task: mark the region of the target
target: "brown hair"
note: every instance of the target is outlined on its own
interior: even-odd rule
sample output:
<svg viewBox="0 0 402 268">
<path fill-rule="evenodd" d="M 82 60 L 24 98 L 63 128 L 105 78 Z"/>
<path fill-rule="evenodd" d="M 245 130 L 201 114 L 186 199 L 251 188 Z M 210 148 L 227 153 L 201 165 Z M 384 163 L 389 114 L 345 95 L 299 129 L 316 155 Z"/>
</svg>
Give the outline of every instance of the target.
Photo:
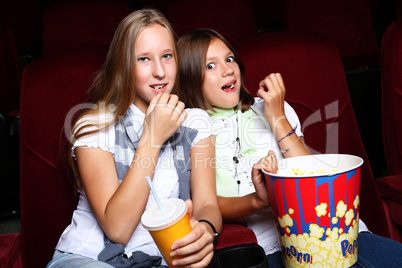
<svg viewBox="0 0 402 268">
<path fill-rule="evenodd" d="M 224 42 L 234 55 L 235 61 L 238 65 L 241 73 L 241 78 L 240 99 L 239 104 L 234 108 L 239 109 L 243 112 L 249 109 L 254 102 L 254 98 L 251 93 L 247 90 L 244 84 L 244 79 L 245 67 L 239 58 L 232 45 L 219 33 L 211 29 L 199 29 L 184 35 L 180 38 L 177 44 L 179 61 L 179 94 L 180 98 L 188 108 L 200 108 L 206 110 L 213 110 L 213 108 L 207 101 L 203 94 L 202 87 L 205 76 L 205 63 L 207 51 L 210 44 L 213 39 L 217 38 Z"/>
<path fill-rule="evenodd" d="M 165 28 L 172 41 L 176 66 L 178 65 L 176 41 L 176 36 L 170 24 L 164 15 L 157 10 L 151 9 L 142 9 L 133 12 L 126 16 L 120 23 L 117 28 L 110 46 L 105 62 L 96 76 L 91 87 L 92 100 L 93 106 L 78 117 L 74 122 L 73 127 L 69 154 L 69 163 L 73 170 L 75 189 L 81 189 L 82 187 L 76 162 L 71 155 L 71 150 L 75 140 L 86 135 L 94 134 L 108 127 L 116 122 L 126 114 L 136 95 L 135 84 L 135 74 L 136 63 L 135 46 L 138 35 L 146 28 L 155 24 L 158 24 Z M 113 117 L 108 121 L 101 121 L 84 124 L 77 124 L 78 120 L 86 116 L 91 116 L 91 118 L 99 118 L 98 115 L 108 114 L 113 112 Z"/>
</svg>

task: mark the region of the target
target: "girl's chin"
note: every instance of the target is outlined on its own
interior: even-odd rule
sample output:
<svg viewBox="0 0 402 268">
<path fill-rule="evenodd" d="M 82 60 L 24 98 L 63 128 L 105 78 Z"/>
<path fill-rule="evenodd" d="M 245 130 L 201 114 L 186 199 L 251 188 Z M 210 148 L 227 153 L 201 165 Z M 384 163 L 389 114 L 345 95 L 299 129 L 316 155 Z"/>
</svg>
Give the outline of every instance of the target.
<svg viewBox="0 0 402 268">
<path fill-rule="evenodd" d="M 213 106 L 222 108 L 227 109 L 235 108 L 238 104 L 239 101 L 235 102 L 233 102 L 227 103 L 229 102 L 223 103 L 224 102 L 214 105 Z"/>
</svg>

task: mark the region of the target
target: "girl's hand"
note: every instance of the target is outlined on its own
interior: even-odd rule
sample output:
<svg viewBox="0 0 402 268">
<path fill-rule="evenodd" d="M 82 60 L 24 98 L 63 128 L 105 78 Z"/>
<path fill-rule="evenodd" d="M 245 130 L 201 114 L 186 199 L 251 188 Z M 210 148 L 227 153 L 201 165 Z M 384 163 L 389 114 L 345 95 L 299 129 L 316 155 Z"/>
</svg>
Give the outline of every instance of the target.
<svg viewBox="0 0 402 268">
<path fill-rule="evenodd" d="M 179 101 L 178 97 L 176 95 L 165 93 L 158 93 L 151 101 L 146 114 L 144 122 L 144 130 L 143 137 L 147 139 L 146 141 L 150 141 L 153 146 L 161 147 L 174 133 L 182 124 L 185 120 L 187 116 L 187 112 L 184 110 L 185 106 L 183 102 Z"/>
<path fill-rule="evenodd" d="M 212 232 L 211 227 L 206 223 L 199 223 L 193 216 L 193 205 L 191 200 L 185 200 L 186 204 L 188 208 L 188 213 L 189 219 L 193 229 L 189 234 L 182 238 L 174 242 L 172 246 L 171 257 L 179 256 L 183 256 L 181 258 L 173 261 L 173 265 L 176 266 L 182 265 L 188 267 L 207 267 L 211 261 L 213 256 L 213 252 L 214 246 L 213 247 L 214 235 Z"/>
<path fill-rule="evenodd" d="M 258 205 L 256 206 L 262 209 L 269 206 L 270 204 L 269 194 L 267 188 L 264 174 L 262 171 L 262 169 L 271 173 L 276 173 L 278 169 L 278 164 L 277 159 L 273 151 L 271 149 L 267 156 L 263 158 L 253 166 L 251 175 L 255 190 L 256 190 L 255 194 Z"/>
<path fill-rule="evenodd" d="M 273 128 L 278 121 L 285 118 L 284 104 L 284 100 L 286 92 L 284 84 L 282 77 L 279 73 L 273 73 L 268 76 L 263 80 L 259 84 L 259 89 L 257 92 L 257 96 L 264 100 L 264 115 L 266 119 Z"/>
</svg>

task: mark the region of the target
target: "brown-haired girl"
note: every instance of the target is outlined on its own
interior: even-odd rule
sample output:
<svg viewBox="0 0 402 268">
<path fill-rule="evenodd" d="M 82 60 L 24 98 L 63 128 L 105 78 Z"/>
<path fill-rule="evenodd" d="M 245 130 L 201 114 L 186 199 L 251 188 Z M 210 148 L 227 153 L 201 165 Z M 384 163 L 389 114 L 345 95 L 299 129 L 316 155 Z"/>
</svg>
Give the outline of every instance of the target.
<svg viewBox="0 0 402 268">
<path fill-rule="evenodd" d="M 285 93 L 285 86 L 280 74 L 271 74 L 260 82 L 257 98 L 253 98 L 244 86 L 243 81 L 245 69 L 233 48 L 222 35 L 211 29 L 202 29 L 189 33 L 178 40 L 180 89 L 180 97 L 187 107 L 197 107 L 207 110 L 211 117 L 216 138 L 216 176 L 218 199 L 224 222 L 243 222 L 256 233 L 258 244 L 264 248 L 270 267 L 283 267 L 279 241 L 277 236 L 275 223 L 263 175 L 261 169 L 273 172 L 277 172 L 278 162 L 284 158 L 310 154 L 304 143 L 299 120 L 294 110 L 284 101 Z M 358 260 L 352 267 L 378 267 L 382 266 L 397 267 L 402 266 L 400 255 L 402 251 L 402 244 L 387 238 L 370 233 L 364 223 L 359 219 L 358 252 Z"/>
<path fill-rule="evenodd" d="M 254 98 L 244 86 L 244 76 L 245 68 L 231 45 L 222 35 L 211 29 L 201 29 L 182 36 L 178 41 L 180 89 L 179 95 L 187 107 L 195 107 L 207 110 L 211 117 L 216 138 L 216 176 L 218 199 L 224 222 L 243 222 L 255 232 L 258 241 L 265 251 L 266 255 L 274 254 L 280 260 L 280 244 L 277 236 L 274 218 L 261 169 L 276 172 L 278 165 L 278 160 L 288 157 L 310 154 L 304 143 L 299 120 L 293 109 L 284 101 L 285 93 L 285 87 L 280 74 L 271 74 L 259 83 L 258 98 Z M 268 257 L 271 268 L 272 263 Z"/>
</svg>

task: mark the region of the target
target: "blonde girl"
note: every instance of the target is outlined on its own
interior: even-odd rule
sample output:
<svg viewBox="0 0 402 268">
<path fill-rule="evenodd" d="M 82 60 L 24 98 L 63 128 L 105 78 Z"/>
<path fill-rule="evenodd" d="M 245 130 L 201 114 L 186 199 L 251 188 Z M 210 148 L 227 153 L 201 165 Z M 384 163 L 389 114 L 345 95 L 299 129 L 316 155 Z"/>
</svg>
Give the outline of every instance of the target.
<svg viewBox="0 0 402 268">
<path fill-rule="evenodd" d="M 74 125 L 71 152 L 71 163 L 77 175 L 76 184 L 79 195 L 79 202 L 70 224 L 61 235 L 53 259 L 47 267 L 166 267 L 166 263 L 148 232 L 141 224 L 140 219 L 144 211 L 155 202 L 145 178 L 150 177 L 160 198 L 178 198 L 187 199 L 188 212 L 193 228 L 191 233 L 173 243 L 170 255 L 182 257 L 173 262 L 173 266 L 206 267 L 212 259 L 215 233 L 213 226 L 219 233 L 222 224 L 216 196 L 214 165 L 210 162 L 214 155 L 213 138 L 208 114 L 199 109 L 185 109 L 184 103 L 171 93 L 175 85 L 178 64 L 174 34 L 166 18 L 159 11 L 146 9 L 136 11 L 124 18 L 117 28 L 105 62 L 93 84 L 93 107 L 79 117 Z"/>
</svg>

